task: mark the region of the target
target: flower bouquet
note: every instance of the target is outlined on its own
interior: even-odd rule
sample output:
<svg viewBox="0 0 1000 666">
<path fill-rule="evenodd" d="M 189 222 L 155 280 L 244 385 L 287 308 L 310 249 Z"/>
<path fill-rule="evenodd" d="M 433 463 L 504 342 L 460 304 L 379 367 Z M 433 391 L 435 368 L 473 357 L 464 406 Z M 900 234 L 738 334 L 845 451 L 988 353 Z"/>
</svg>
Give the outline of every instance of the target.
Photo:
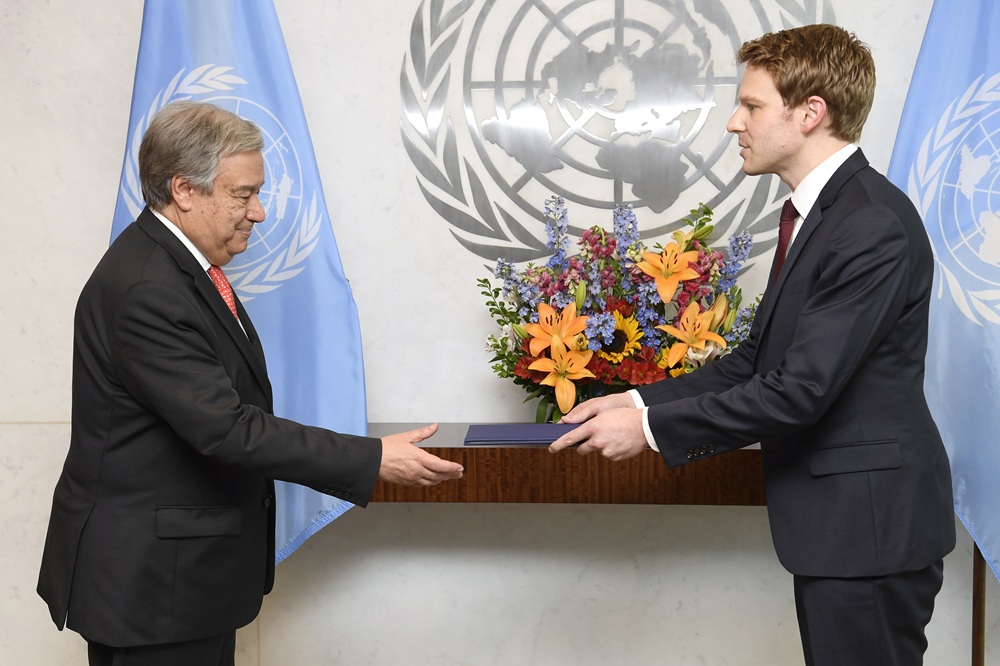
<svg viewBox="0 0 1000 666">
<path fill-rule="evenodd" d="M 492 369 L 500 378 L 508 378 L 528 392 L 527 400 L 539 398 L 536 421 L 557 420 L 577 403 L 592 397 L 617 392 L 692 371 L 732 350 L 747 337 L 757 304 L 740 308 L 742 297 L 736 278 L 751 249 L 753 240 L 746 230 L 729 238 L 727 257 L 705 243 L 712 230 L 712 210 L 703 204 L 686 219 L 688 229 L 676 231 L 667 244 L 648 249 L 639 238 L 638 225 L 631 206 L 619 206 L 614 209 L 612 234 L 597 225 L 585 231 L 579 242 L 579 254 L 570 255 L 566 206 L 561 197 L 547 199 L 545 210 L 550 257 L 544 266 L 529 264 L 521 270 L 500 258 L 493 274 L 503 285 L 495 286 L 487 277 L 477 280 L 500 332 L 487 335 L 487 352 L 492 353 Z"/>
</svg>

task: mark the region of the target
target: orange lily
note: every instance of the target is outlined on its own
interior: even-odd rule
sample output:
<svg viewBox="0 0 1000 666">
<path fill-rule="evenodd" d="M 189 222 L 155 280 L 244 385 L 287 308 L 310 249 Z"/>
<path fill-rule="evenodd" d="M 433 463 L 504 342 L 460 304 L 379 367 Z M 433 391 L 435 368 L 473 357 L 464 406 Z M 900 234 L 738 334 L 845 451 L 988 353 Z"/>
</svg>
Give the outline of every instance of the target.
<svg viewBox="0 0 1000 666">
<path fill-rule="evenodd" d="M 660 325 L 655 328 L 665 331 L 678 340 L 669 349 L 667 359 L 667 367 L 672 367 L 680 361 L 691 347 L 701 350 L 705 348 L 708 342 L 713 342 L 725 349 L 726 341 L 710 329 L 716 313 L 710 310 L 701 313 L 701 306 L 696 302 L 691 302 L 682 315 L 679 328 L 669 325 Z"/>
<path fill-rule="evenodd" d="M 574 337 L 583 332 L 586 328 L 587 316 L 576 316 L 577 308 L 575 303 L 570 303 L 561 313 L 557 313 L 550 305 L 543 302 L 538 305 L 539 319 L 538 323 L 527 323 L 522 327 L 532 338 L 529 343 L 529 350 L 532 356 L 537 356 L 545 349 L 551 346 L 554 350 L 557 345 L 564 348 L 571 344 Z"/>
<path fill-rule="evenodd" d="M 673 298 L 680 281 L 697 278 L 699 273 L 689 265 L 698 261 L 698 250 L 683 252 L 677 243 L 668 243 L 660 254 L 649 252 L 642 253 L 644 260 L 635 265 L 641 270 L 655 279 L 657 290 L 664 303 L 669 303 Z"/>
<path fill-rule="evenodd" d="M 559 410 L 563 413 L 569 413 L 576 401 L 576 388 L 573 380 L 585 378 L 593 378 L 594 374 L 586 368 L 594 352 L 590 350 L 584 351 L 567 351 L 563 345 L 553 345 L 551 349 L 552 358 L 543 357 L 536 360 L 528 366 L 530 370 L 535 370 L 550 373 L 541 381 L 541 385 L 554 386 L 556 399 Z"/>
<path fill-rule="evenodd" d="M 710 325 L 711 330 L 718 330 L 720 325 L 723 323 L 728 313 L 729 307 L 729 300 L 724 295 L 717 298 L 709 311 L 713 313 L 713 318 Z"/>
</svg>

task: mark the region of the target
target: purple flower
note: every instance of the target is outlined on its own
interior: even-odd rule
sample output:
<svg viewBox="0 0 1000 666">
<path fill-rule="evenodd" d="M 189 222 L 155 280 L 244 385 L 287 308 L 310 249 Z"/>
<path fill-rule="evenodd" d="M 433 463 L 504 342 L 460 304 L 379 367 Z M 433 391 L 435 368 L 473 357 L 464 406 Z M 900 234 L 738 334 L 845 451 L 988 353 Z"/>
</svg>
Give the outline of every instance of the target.
<svg viewBox="0 0 1000 666">
<path fill-rule="evenodd" d="M 554 196 L 545 201 L 545 210 L 547 239 L 547 247 L 552 253 L 547 263 L 547 267 L 560 272 L 564 269 L 564 265 L 569 244 L 568 227 L 568 216 L 563 197 Z"/>
<path fill-rule="evenodd" d="M 753 244 L 752 235 L 745 230 L 730 237 L 727 248 L 729 257 L 728 261 L 724 262 L 720 270 L 721 278 L 718 283 L 717 290 L 722 293 L 727 292 L 736 285 L 737 277 L 744 263 L 749 257 Z"/>
</svg>

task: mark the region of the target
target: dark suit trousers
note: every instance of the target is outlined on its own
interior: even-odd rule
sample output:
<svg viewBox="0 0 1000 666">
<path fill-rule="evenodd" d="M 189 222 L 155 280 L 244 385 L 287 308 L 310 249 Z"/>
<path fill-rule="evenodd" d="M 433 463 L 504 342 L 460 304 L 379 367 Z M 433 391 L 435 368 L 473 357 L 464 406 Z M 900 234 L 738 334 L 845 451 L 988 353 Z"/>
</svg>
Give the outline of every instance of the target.
<svg viewBox="0 0 1000 666">
<path fill-rule="evenodd" d="M 235 654 L 235 631 L 225 634 L 192 641 L 146 646 L 116 648 L 88 641 L 89 666 L 234 666 Z"/>
<path fill-rule="evenodd" d="M 936 594 L 940 591 L 943 580 L 943 561 L 939 561 L 922 570 L 878 577 L 842 579 L 794 576 L 794 584 L 796 607 L 806 666 L 920 666 L 928 643 L 924 631 L 931 618 Z"/>
</svg>

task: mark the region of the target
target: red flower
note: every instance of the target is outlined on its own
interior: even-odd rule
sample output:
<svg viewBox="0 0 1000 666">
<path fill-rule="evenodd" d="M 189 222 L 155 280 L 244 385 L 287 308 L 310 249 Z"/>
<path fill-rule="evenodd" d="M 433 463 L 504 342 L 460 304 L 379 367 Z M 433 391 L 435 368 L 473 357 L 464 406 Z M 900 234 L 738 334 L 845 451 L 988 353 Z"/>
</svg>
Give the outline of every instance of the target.
<svg viewBox="0 0 1000 666">
<path fill-rule="evenodd" d="M 690 302 L 691 298 L 691 294 L 687 290 L 683 290 L 678 293 L 676 300 L 678 311 L 678 316 L 686 309 Z"/>
<path fill-rule="evenodd" d="M 522 341 L 519 347 L 521 355 L 511 372 L 517 377 L 531 381 L 535 383 L 540 383 L 542 379 L 546 376 L 545 372 L 538 371 L 527 369 L 531 364 L 539 358 L 531 355 L 529 349 L 530 338 Z"/>
<path fill-rule="evenodd" d="M 546 374 L 530 370 L 527 367 L 537 359 L 530 356 L 521 356 L 517 361 L 512 371 L 515 376 L 539 383 Z"/>
<path fill-rule="evenodd" d="M 628 302 L 613 296 L 609 296 L 606 300 L 606 312 L 617 312 L 626 318 L 632 315 L 633 306 Z"/>
<path fill-rule="evenodd" d="M 595 354 L 586 368 L 595 375 L 595 381 L 606 384 L 611 384 L 618 378 L 618 372 L 616 367 L 608 361 Z"/>
<path fill-rule="evenodd" d="M 656 351 L 650 347 L 643 347 L 639 353 L 624 360 L 618 368 L 618 375 L 620 379 L 634 386 L 649 384 L 666 378 L 666 373 L 655 362 Z"/>
</svg>

